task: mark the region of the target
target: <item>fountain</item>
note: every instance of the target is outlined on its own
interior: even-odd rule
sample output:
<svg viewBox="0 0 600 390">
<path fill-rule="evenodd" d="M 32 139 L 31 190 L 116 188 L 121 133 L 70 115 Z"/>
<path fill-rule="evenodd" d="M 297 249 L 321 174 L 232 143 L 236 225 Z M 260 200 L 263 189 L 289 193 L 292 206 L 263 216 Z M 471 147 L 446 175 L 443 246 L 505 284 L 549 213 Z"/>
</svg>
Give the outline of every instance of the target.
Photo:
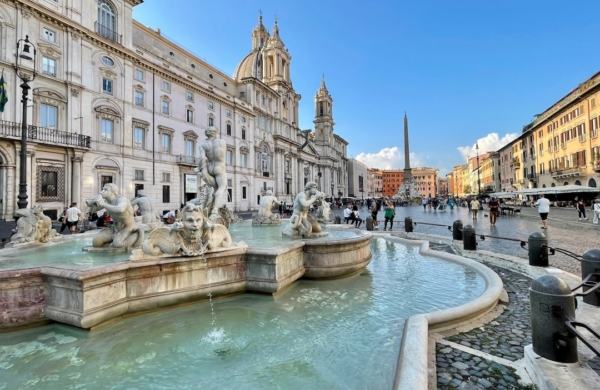
<svg viewBox="0 0 600 390">
<path fill-rule="evenodd" d="M 259 208 L 257 215 L 253 218 L 252 223 L 254 225 L 279 225 L 281 222 L 281 218 L 279 214 L 275 214 L 272 212 L 273 208 L 281 205 L 277 198 L 273 195 L 271 190 L 267 190 L 265 194 L 261 197 L 260 201 Z"/>
<path fill-rule="evenodd" d="M 16 330 L 0 337 L 0 388 L 14 388 L 21 379 L 31 386 L 67 388 L 75 381 L 84 387 L 147 387 L 168 383 L 183 389 L 204 379 L 214 387 L 239 387 L 261 377 L 255 387 L 264 387 L 263 379 L 278 378 L 270 384 L 282 387 L 368 387 L 356 373 L 365 362 L 372 362 L 368 369 L 379 381 L 375 387 L 390 387 L 404 321 L 411 315 L 465 303 L 479 297 L 489 281 L 480 271 L 457 260 L 448 261 L 420 254 L 417 248 L 394 241 L 391 237 L 372 239 L 371 233 L 338 225 L 323 226 L 330 220 L 330 208 L 312 181 L 295 197 L 293 215 L 285 224 L 252 224 L 250 220 L 231 224 L 231 214 L 222 199 L 225 180 L 224 144 L 215 138 L 217 131 L 209 128 L 199 168 L 204 187 L 199 197 L 183 207 L 180 220 L 168 227 L 157 221 L 143 196 L 131 202 L 112 184 L 106 184 L 98 196 L 87 201 L 89 207 L 106 209 L 116 223 L 100 231 L 51 239 L 39 210 L 24 211 L 17 238 L 24 237 L 25 230 L 47 232 L 30 242 L 0 250 L 0 330 L 13 330 L 23 326 L 55 322 L 29 331 Z M 191 301 L 203 302 L 123 319 L 128 314 Z M 87 335 L 82 330 L 119 318 Z M 265 200 L 262 217 L 275 203 L 274 199 Z M 336 367 L 326 373 L 320 367 L 336 361 Z M 28 350 L 35 362 L 23 358 L 21 351 Z M 143 212 L 136 222 L 132 204 Z M 357 350 L 349 354 L 349 339 Z M 226 374 L 232 370 L 240 374 L 234 378 Z M 310 210 L 318 206 L 316 216 Z M 276 294 L 276 300 L 264 294 Z"/>
</svg>

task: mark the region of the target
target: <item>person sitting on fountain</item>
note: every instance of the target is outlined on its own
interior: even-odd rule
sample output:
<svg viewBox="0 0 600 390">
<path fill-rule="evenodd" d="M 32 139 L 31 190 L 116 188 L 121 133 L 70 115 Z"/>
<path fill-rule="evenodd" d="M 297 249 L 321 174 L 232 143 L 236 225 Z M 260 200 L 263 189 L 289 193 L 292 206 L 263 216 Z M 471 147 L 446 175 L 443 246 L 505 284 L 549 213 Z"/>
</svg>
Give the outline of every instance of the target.
<svg viewBox="0 0 600 390">
<path fill-rule="evenodd" d="M 112 226 L 101 231 L 93 238 L 93 247 L 101 247 L 110 246 L 116 248 L 132 248 L 140 246 L 143 239 L 143 232 L 135 222 L 133 208 L 129 200 L 125 197 L 119 194 L 118 187 L 112 183 L 106 183 L 97 197 L 88 201 L 88 206 L 95 206 L 99 208 L 104 208 L 111 216 L 114 222 Z"/>
</svg>

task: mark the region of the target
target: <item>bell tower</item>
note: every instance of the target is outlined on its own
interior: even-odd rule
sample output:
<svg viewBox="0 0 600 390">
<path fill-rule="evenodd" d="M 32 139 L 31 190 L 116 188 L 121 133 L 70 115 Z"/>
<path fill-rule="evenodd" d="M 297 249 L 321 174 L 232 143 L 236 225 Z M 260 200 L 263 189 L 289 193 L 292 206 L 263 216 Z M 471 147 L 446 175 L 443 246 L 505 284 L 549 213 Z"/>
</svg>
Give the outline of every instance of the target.
<svg viewBox="0 0 600 390">
<path fill-rule="evenodd" d="M 259 15 L 259 20 L 258 24 L 254 29 L 252 33 L 252 50 L 258 50 L 264 46 L 265 46 L 269 38 L 269 34 L 264 25 L 263 22 L 262 12 Z"/>
<path fill-rule="evenodd" d="M 315 130 L 316 142 L 320 144 L 330 143 L 334 124 L 332 113 L 332 98 L 327 89 L 325 81 L 323 76 L 320 87 L 315 97 L 315 118 L 313 122 L 315 126 Z"/>
</svg>

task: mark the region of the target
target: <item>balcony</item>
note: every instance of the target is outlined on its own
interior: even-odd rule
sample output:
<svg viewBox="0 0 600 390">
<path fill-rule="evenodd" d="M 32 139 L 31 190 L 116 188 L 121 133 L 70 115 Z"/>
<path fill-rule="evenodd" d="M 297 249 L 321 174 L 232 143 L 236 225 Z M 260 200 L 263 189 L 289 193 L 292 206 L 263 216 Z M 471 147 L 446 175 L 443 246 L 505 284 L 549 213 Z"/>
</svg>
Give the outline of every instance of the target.
<svg viewBox="0 0 600 390">
<path fill-rule="evenodd" d="M 29 125 L 27 129 L 27 140 L 39 143 L 89 149 L 91 146 L 91 137 L 76 133 L 74 133 L 47 128 Z M 20 140 L 21 136 L 21 124 L 16 122 L 12 122 L 0 120 L 0 138 L 6 138 Z"/>
<path fill-rule="evenodd" d="M 112 29 L 97 22 L 94 23 L 95 28 L 95 32 L 102 37 L 112 41 L 116 43 L 121 44 L 121 35 L 114 31 Z"/>
<path fill-rule="evenodd" d="M 586 168 L 584 167 L 574 167 L 576 168 L 572 168 L 557 170 L 551 172 L 553 178 L 556 179 L 564 179 L 573 178 L 577 177 L 584 176 L 586 172 Z"/>
<path fill-rule="evenodd" d="M 593 165 L 594 171 L 599 172 L 600 172 L 600 159 L 595 161 L 594 161 Z"/>
<path fill-rule="evenodd" d="M 527 175 L 527 179 L 532 180 L 536 179 L 537 175 L 536 173 L 528 173 Z"/>
<path fill-rule="evenodd" d="M 184 155 L 178 155 L 176 159 L 177 163 L 177 164 L 181 165 L 190 166 L 198 166 L 200 162 L 200 158 L 199 157 Z"/>
</svg>

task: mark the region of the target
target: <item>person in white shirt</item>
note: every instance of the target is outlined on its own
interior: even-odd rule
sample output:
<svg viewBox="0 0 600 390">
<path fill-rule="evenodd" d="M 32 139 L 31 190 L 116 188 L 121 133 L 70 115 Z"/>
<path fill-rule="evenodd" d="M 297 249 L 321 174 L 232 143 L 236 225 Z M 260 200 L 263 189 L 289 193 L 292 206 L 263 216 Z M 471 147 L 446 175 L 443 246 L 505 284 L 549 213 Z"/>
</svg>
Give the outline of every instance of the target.
<svg viewBox="0 0 600 390">
<path fill-rule="evenodd" d="M 67 226 L 72 234 L 74 232 L 76 231 L 79 220 L 82 215 L 82 214 L 81 210 L 77 208 L 77 203 L 72 203 L 70 207 L 66 210 L 66 216 Z"/>
<path fill-rule="evenodd" d="M 593 224 L 599 224 L 600 220 L 600 198 L 596 198 L 594 201 L 593 206 Z"/>
<path fill-rule="evenodd" d="M 344 218 L 344 222 L 347 224 L 349 220 L 350 220 L 352 215 L 352 211 L 350 207 L 350 205 L 347 205 L 346 209 L 344 209 L 343 214 Z"/>
<path fill-rule="evenodd" d="M 545 198 L 544 194 L 541 194 L 539 199 L 538 199 L 534 205 L 538 207 L 538 212 L 541 218 L 542 222 L 542 229 L 547 229 L 547 220 L 550 209 L 550 201 L 546 198 Z"/>
</svg>

